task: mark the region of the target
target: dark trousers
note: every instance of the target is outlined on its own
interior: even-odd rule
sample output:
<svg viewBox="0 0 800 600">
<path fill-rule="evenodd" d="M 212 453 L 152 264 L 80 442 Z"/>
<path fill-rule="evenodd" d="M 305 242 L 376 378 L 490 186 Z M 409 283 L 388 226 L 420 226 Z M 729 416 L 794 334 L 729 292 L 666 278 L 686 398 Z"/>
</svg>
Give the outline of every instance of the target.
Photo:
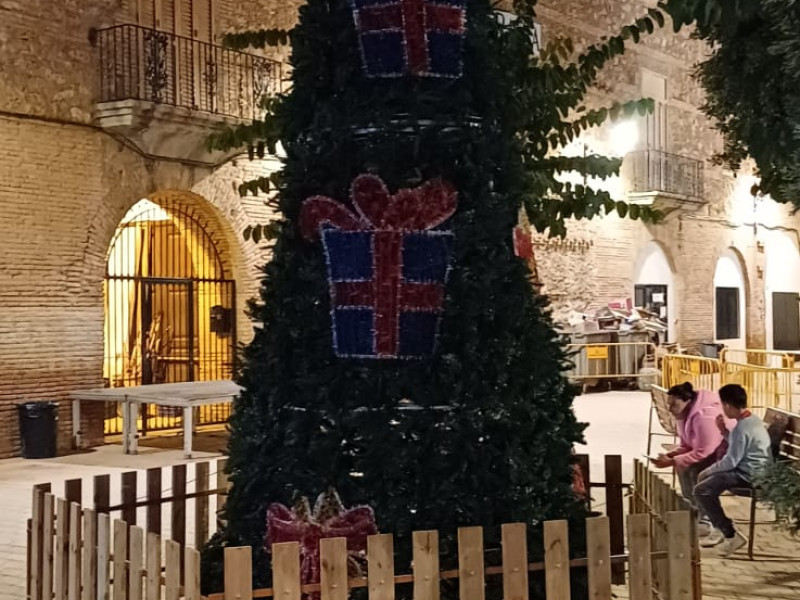
<svg viewBox="0 0 800 600">
<path fill-rule="evenodd" d="M 739 473 L 732 471 L 724 471 L 712 475 L 697 484 L 694 490 L 694 497 L 700 509 L 709 519 L 714 527 L 720 530 L 727 539 L 735 536 L 735 529 L 732 521 L 725 513 L 721 505 L 720 496 L 723 492 L 736 487 L 746 487 L 751 484 Z"/>
<path fill-rule="evenodd" d="M 716 462 L 716 457 L 713 453 L 695 463 L 690 464 L 686 468 L 680 469 L 676 468 L 677 476 L 681 486 L 681 490 L 683 495 L 694 509 L 698 512 L 698 519 L 700 522 L 709 520 L 703 509 L 699 506 L 697 501 L 694 496 L 694 491 L 699 473 Z"/>
</svg>

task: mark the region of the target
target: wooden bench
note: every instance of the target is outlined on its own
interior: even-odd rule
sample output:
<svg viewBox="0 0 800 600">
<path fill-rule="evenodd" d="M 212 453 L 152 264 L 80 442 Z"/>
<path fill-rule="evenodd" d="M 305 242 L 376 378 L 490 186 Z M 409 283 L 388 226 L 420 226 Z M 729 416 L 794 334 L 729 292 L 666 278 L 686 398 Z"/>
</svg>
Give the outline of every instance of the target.
<svg viewBox="0 0 800 600">
<path fill-rule="evenodd" d="M 764 417 L 764 422 L 771 438 L 773 455 L 776 460 L 789 460 L 800 461 L 800 415 L 774 408 L 767 408 Z M 729 491 L 737 496 L 750 498 L 749 530 L 748 547 L 748 557 L 752 560 L 753 554 L 756 506 L 760 498 L 758 487 L 747 486 L 734 488 Z"/>
</svg>

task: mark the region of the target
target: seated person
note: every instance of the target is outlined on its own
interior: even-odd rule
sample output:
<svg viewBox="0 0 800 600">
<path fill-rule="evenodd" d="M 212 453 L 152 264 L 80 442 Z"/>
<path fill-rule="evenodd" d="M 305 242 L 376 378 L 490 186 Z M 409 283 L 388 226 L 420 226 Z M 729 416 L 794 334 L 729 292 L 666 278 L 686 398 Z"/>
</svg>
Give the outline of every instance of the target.
<svg viewBox="0 0 800 600">
<path fill-rule="evenodd" d="M 698 536 L 706 536 L 712 532 L 711 524 L 705 512 L 698 506 L 693 494 L 699 473 L 718 460 L 717 451 L 723 443 L 724 437 L 717 425 L 717 418 L 724 415 L 718 394 L 709 390 L 694 390 L 690 382 L 674 386 L 668 390 L 669 409 L 677 421 L 677 430 L 680 442 L 677 448 L 665 454 L 660 454 L 652 463 L 659 468 L 675 467 L 683 495 L 698 513 Z M 730 427 L 735 426 L 735 421 L 729 420 Z"/>
<path fill-rule="evenodd" d="M 761 419 L 747 411 L 747 396 L 745 391 L 740 385 L 730 384 L 718 390 L 725 416 L 737 421 L 735 427 L 729 432 L 722 417 L 718 418 L 718 426 L 727 439 L 728 447 L 722 459 L 708 467 L 699 474 L 694 496 L 698 504 L 710 520 L 716 530 L 702 540 L 700 545 L 707 547 L 719 545 L 719 554 L 727 558 L 747 543 L 746 538 L 736 530 L 731 520 L 725 513 L 720 502 L 721 493 L 732 488 L 750 486 L 756 474 L 772 460 L 772 453 L 770 437 Z"/>
</svg>

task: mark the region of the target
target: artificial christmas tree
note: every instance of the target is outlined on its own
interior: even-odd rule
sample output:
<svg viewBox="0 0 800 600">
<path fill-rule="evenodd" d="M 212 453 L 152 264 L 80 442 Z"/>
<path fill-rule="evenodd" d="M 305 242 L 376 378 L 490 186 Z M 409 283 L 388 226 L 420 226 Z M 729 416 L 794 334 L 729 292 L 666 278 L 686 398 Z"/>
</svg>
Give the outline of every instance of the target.
<svg viewBox="0 0 800 600">
<path fill-rule="evenodd" d="M 628 207 L 588 187 L 560 183 L 558 173 L 575 170 L 602 178 L 616 174 L 620 162 L 602 157 L 560 158 L 552 153 L 584 129 L 618 113 L 646 109 L 646 101 L 574 114 L 601 65 L 661 17 L 655 11 L 601 46 L 588 48 L 575 63 L 564 63 L 571 45 L 557 42 L 545 56 L 533 57 L 533 0 L 515 1 L 516 21 L 504 25 L 489 0 L 310 0 L 301 8 L 298 26 L 292 32 L 293 91 L 270 106 L 266 120 L 216 135 L 213 143 L 224 148 L 248 143 L 255 153 L 282 143 L 287 158 L 280 177 L 243 186 L 243 192 L 275 186 L 282 220 L 253 232 L 275 234 L 274 256 L 265 271 L 260 300 L 252 306 L 252 317 L 260 326 L 246 351 L 239 381 L 244 387 L 230 423 L 229 464 L 232 486 L 224 514 L 226 526 L 204 552 L 204 584 L 207 590 L 220 587 L 222 545 L 264 546 L 268 505 L 334 487 L 346 505 L 369 505 L 381 531 L 395 533 L 400 562 L 409 555 L 411 530 L 440 529 L 444 565 L 453 551 L 457 526 L 485 525 L 488 548 L 496 548 L 500 523 L 520 521 L 534 526 L 546 519 L 582 518 L 583 506 L 572 490 L 571 452 L 583 429 L 572 412 L 573 391 L 563 374 L 570 360 L 549 319 L 546 300 L 532 292 L 526 263 L 515 255 L 513 233 L 522 205 L 536 230 L 561 234 L 566 220 Z M 278 32 L 235 35 L 228 41 L 239 46 L 283 38 Z M 268 556 L 255 551 L 254 585 L 267 585 Z"/>
</svg>

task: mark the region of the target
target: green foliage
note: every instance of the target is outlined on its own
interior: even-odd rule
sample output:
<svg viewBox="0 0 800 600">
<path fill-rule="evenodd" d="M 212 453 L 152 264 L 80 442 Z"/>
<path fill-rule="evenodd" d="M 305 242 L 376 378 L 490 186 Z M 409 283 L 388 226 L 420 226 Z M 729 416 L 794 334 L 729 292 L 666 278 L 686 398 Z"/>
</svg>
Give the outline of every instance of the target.
<svg viewBox="0 0 800 600">
<path fill-rule="evenodd" d="M 220 588 L 221 549 L 227 544 L 262 546 L 268 502 L 290 502 L 295 492 L 312 496 L 333 485 L 347 505 L 372 505 L 382 530 L 395 533 L 400 570 L 409 567 L 411 530 L 438 529 L 446 566 L 455 554 L 457 526 L 485 525 L 490 557 L 499 555 L 499 524 L 520 521 L 531 525 L 531 551 L 542 549 L 540 523 L 547 519 L 574 519 L 571 539 L 580 547 L 582 507 L 572 492 L 571 452 L 584 430 L 571 409 L 575 391 L 564 376 L 570 361 L 559 335 L 554 331 L 546 300 L 532 292 L 525 263 L 515 256 L 511 234 L 523 205 L 536 229 L 563 236 L 567 218 L 586 218 L 613 211 L 636 218 L 653 217 L 652 213 L 617 201 L 588 185 L 563 184 L 558 175 L 575 170 L 599 180 L 617 174 L 620 161 L 594 155 L 577 158 L 557 157 L 558 149 L 587 127 L 651 107 L 647 100 L 586 112 L 582 101 L 604 64 L 661 22 L 655 11 L 572 60 L 569 41 L 552 43 L 539 59 L 532 56 L 533 0 L 516 0 L 517 22 L 502 26 L 489 0 L 470 0 L 464 77 L 457 80 L 403 78 L 369 81 L 363 74 L 348 0 L 309 0 L 300 10 L 299 24 L 292 32 L 292 91 L 271 104 L 265 120 L 216 133 L 211 143 L 215 147 L 249 146 L 254 157 L 281 144 L 286 154 L 281 176 L 242 185 L 242 194 L 273 193 L 281 218 L 268 228 L 250 228 L 252 239 L 274 238 L 273 254 L 251 314 L 258 326 L 237 379 L 244 387 L 230 422 L 229 467 L 233 486 L 225 508 L 226 528 L 204 551 L 203 578 L 206 591 Z M 322 247 L 301 239 L 297 225 L 303 200 L 319 194 L 346 201 L 352 179 L 366 171 L 378 173 L 393 191 L 440 176 L 455 184 L 460 204 L 451 224 L 455 233 L 454 260 L 436 356 L 426 361 L 365 361 L 336 359 L 332 350 L 329 290 Z M 254 552 L 255 585 L 268 585 L 266 554 Z"/>
<path fill-rule="evenodd" d="M 752 158 L 757 164 L 761 193 L 770 194 L 777 202 L 800 204 L 800 3 L 783 0 L 740 0 L 733 2 L 726 0 L 673 0 L 665 3 L 665 10 L 672 14 L 676 27 L 693 22 L 697 24 L 696 35 L 707 42 L 712 50 L 712 56 L 698 67 L 698 78 L 708 94 L 704 112 L 714 120 L 725 141 L 724 150 L 715 161 L 736 171 L 746 159 Z"/>
<path fill-rule="evenodd" d="M 794 535 L 800 534 L 800 471 L 795 464 L 785 461 L 773 463 L 762 473 L 757 482 L 762 491 L 762 497 L 764 501 L 768 502 L 775 511 L 778 523 L 786 528 Z"/>
</svg>

